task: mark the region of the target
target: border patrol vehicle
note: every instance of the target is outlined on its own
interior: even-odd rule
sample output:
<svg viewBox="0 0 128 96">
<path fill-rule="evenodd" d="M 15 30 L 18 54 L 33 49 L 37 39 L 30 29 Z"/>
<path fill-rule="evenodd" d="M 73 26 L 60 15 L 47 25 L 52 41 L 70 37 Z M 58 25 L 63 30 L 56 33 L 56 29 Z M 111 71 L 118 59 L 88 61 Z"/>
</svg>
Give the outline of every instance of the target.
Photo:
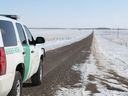
<svg viewBox="0 0 128 96">
<path fill-rule="evenodd" d="M 31 78 L 32 84 L 35 85 L 40 85 L 42 81 L 43 67 L 43 60 L 45 52 L 44 48 L 42 48 L 42 43 L 46 42 L 44 41 L 46 40 L 42 37 L 37 37 L 35 41 L 33 38 L 33 37 L 30 32 L 26 25 L 18 21 L 16 15 L 0 15 L 0 96 L 21 96 L 22 92 L 22 86 L 24 82 L 30 78 Z"/>
</svg>

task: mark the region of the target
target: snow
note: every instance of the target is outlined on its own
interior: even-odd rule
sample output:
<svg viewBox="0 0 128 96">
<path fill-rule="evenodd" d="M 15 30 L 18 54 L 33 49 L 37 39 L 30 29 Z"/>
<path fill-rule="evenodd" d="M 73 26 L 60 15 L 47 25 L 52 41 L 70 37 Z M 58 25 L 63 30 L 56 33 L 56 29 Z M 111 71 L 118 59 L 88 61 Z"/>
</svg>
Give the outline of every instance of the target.
<svg viewBox="0 0 128 96">
<path fill-rule="evenodd" d="M 93 31 L 89 30 L 78 30 L 64 29 L 31 29 L 32 36 L 33 34 L 35 39 L 36 37 L 41 36 L 45 38 L 47 42 L 48 41 L 57 41 L 66 40 L 70 40 L 76 38 L 83 37 L 87 34 Z"/>
<path fill-rule="evenodd" d="M 74 88 L 72 87 L 68 88 L 60 87 L 57 91 L 55 95 L 56 96 L 92 96 L 91 94 L 93 94 L 93 96 L 126 96 L 128 95 L 128 92 L 124 92 L 127 91 L 128 91 L 128 89 L 124 87 L 122 87 L 118 81 L 113 79 L 107 79 L 106 80 L 105 75 L 108 75 L 108 73 L 106 73 L 102 70 L 99 70 L 98 66 L 96 66 L 96 61 L 92 54 L 91 54 L 89 58 L 90 59 L 85 62 L 86 63 L 81 64 L 77 64 L 72 67 L 73 70 L 78 71 L 82 74 L 80 74 L 81 76 L 81 84 L 79 84 L 83 87 L 78 88 Z M 94 93 L 90 92 L 93 90 L 86 90 L 86 88 L 88 84 L 92 84 L 96 85 L 96 87 L 99 92 Z M 109 86 L 123 90 L 125 91 L 123 92 L 121 92 L 116 90 L 114 91 L 115 90 L 110 90 L 106 88 L 107 87 L 100 82 L 104 82 L 104 83 L 109 85 Z M 93 75 L 95 79 L 92 81 L 88 79 L 91 74 L 92 77 Z"/>
<path fill-rule="evenodd" d="M 113 42 L 124 46 L 128 46 L 128 30 L 107 30 L 105 31 L 97 31 L 101 36 L 102 34 L 102 37 L 110 41 L 111 42 Z"/>
<path fill-rule="evenodd" d="M 43 30 L 39 29 L 41 30 L 31 30 L 34 37 L 35 38 L 39 36 L 41 36 L 45 38 L 46 39 L 46 43 L 43 44 L 43 46 L 46 50 L 47 51 L 62 47 L 68 45 L 73 44 L 71 43 L 77 42 L 85 38 L 91 34 L 92 32 L 93 31 L 88 31 L 74 30 L 66 29 L 68 30 L 64 29 L 55 29 L 57 30 L 53 29 L 55 30 L 47 29 L 41 29 Z"/>
<path fill-rule="evenodd" d="M 102 53 L 103 53 L 108 63 L 109 63 L 111 64 L 107 64 L 110 66 L 106 66 L 110 69 L 114 69 L 114 71 L 115 71 L 120 75 L 124 77 L 127 77 L 128 79 L 128 75 L 125 74 L 128 73 L 128 47 L 124 46 L 125 45 L 121 45 L 119 44 L 114 42 L 110 42 L 110 41 L 104 38 L 102 38 L 102 35 L 97 35 L 96 33 L 96 37 L 98 38 L 97 40 L 99 45 L 102 49 Z"/>
<path fill-rule="evenodd" d="M 120 33 L 120 38 L 112 38 L 115 37 L 115 34 L 111 33 L 111 36 L 107 36 L 109 35 L 103 32 L 95 32 L 92 44 L 91 53 L 89 59 L 84 62 L 86 63 L 81 64 L 77 64 L 71 67 L 73 68 L 70 69 L 80 72 L 81 79 L 81 83 L 75 84 L 76 85 L 80 85 L 83 87 L 77 88 L 71 87 L 71 86 L 68 88 L 62 87 L 60 86 L 56 92 L 55 96 L 128 96 L 128 73 L 128 48 L 126 45 L 121 42 L 124 41 L 127 43 L 126 36 L 127 38 L 126 34 L 124 35 Z M 87 90 L 88 83 L 89 84 L 95 85 L 96 89 L 94 90 L 97 92 L 93 92 L 93 90 L 89 89 Z M 93 80 L 89 80 L 89 77 L 92 76 Z M 124 40 L 123 41 L 123 36 L 124 36 Z M 94 87 L 93 85 L 92 87 Z"/>
</svg>

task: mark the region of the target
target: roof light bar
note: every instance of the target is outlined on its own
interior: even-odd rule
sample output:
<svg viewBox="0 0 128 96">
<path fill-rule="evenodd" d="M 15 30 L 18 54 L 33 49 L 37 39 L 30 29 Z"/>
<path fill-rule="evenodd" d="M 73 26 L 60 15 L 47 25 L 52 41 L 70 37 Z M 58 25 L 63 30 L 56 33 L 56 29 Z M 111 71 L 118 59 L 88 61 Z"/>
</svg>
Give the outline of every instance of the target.
<svg viewBox="0 0 128 96">
<path fill-rule="evenodd" d="M 10 15 L 0 14 L 0 16 L 8 17 L 9 18 L 17 20 L 19 19 L 19 16 L 17 15 Z"/>
</svg>

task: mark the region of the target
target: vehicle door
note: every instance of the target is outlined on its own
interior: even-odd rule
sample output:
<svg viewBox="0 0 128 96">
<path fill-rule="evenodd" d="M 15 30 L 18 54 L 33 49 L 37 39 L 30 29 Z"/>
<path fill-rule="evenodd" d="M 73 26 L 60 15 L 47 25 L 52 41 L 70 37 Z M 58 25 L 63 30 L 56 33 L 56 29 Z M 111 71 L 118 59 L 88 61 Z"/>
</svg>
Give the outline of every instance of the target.
<svg viewBox="0 0 128 96">
<path fill-rule="evenodd" d="M 25 69 L 24 72 L 24 76 L 23 80 L 26 80 L 28 78 L 30 63 L 30 48 L 28 43 L 27 42 L 26 36 L 25 35 L 24 30 L 21 24 L 20 23 L 16 23 L 17 31 L 18 31 L 20 40 L 23 47 L 23 51 L 24 50 L 22 54 L 23 54 L 24 58 L 24 65 Z"/>
<path fill-rule="evenodd" d="M 35 72 L 36 74 L 36 72 L 38 68 L 38 64 L 39 62 L 38 57 L 39 59 L 38 52 L 38 51 L 36 47 L 36 43 L 34 39 L 33 38 L 33 37 L 30 32 L 28 28 L 24 25 L 24 29 L 25 29 L 27 35 L 28 41 L 30 48 L 30 72 L 29 76 L 31 77 Z"/>
</svg>

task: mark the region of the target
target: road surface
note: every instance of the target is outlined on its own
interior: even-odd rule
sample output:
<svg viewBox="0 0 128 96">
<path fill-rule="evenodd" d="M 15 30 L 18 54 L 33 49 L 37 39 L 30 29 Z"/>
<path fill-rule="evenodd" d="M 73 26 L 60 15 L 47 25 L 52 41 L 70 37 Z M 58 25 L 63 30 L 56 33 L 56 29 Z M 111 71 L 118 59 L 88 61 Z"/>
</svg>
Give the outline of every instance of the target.
<svg viewBox="0 0 128 96">
<path fill-rule="evenodd" d="M 55 91 L 56 92 L 58 85 L 62 85 L 60 86 L 65 87 L 67 85 L 74 86 L 75 88 L 74 84 L 79 83 L 80 78 L 80 74 L 78 72 L 76 73 L 75 71 L 71 70 L 71 68 L 73 65 L 83 63 L 87 60 L 90 53 L 92 40 L 93 39 L 93 35 L 91 33 L 91 35 L 84 39 L 80 41 L 70 45 L 60 48 L 50 51 L 49 50 L 46 54 L 46 57 L 44 61 L 44 73 L 43 84 L 40 86 L 32 86 L 30 81 L 24 84 L 23 93 L 22 95 L 25 96 L 54 96 Z"/>
</svg>

